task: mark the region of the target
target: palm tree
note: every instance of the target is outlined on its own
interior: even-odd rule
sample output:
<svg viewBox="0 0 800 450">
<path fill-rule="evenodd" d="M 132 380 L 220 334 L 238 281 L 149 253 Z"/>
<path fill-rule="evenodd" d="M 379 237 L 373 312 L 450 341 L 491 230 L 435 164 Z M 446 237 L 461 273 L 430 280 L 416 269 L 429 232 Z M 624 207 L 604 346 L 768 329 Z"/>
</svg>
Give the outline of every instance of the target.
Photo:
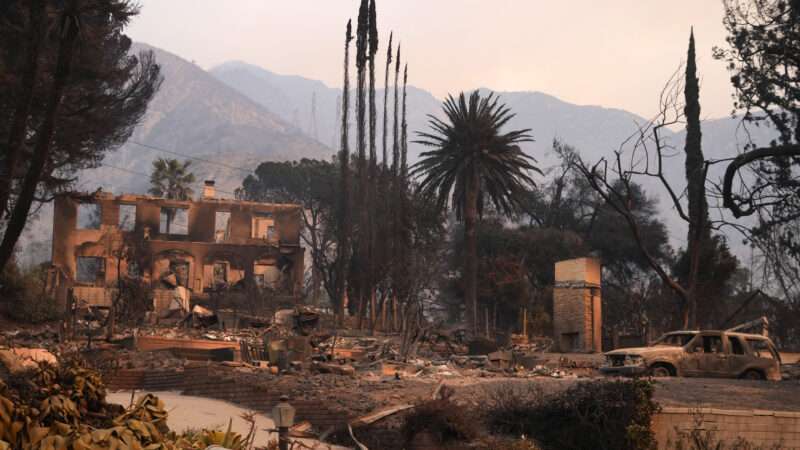
<svg viewBox="0 0 800 450">
<path fill-rule="evenodd" d="M 164 197 L 168 199 L 185 200 L 190 199 L 194 192 L 189 186 L 196 181 L 195 176 L 189 169 L 191 161 L 187 160 L 182 163 L 176 159 L 171 159 L 159 158 L 153 162 L 153 168 L 150 179 L 151 186 L 148 193 L 157 196 Z"/>
<path fill-rule="evenodd" d="M 499 212 L 509 215 L 520 209 L 525 193 L 535 184 L 529 172 L 542 173 L 534 164 L 535 160 L 520 149 L 519 143 L 533 141 L 528 129 L 519 130 L 502 133 L 501 129 L 515 116 L 493 93 L 483 98 L 476 90 L 467 100 L 463 92 L 456 99 L 449 95 L 443 106 L 446 122 L 429 114 L 430 133 L 418 132 L 420 139 L 416 142 L 434 149 L 422 153 L 418 162 L 412 167 L 411 174 L 422 178 L 418 188 L 422 195 L 434 197 L 440 210 L 446 210 L 448 205 L 455 211 L 457 220 L 464 222 L 466 249 L 463 276 L 468 317 L 474 330 L 477 334 L 477 252 L 476 225 L 485 201 L 489 200 Z"/>
<path fill-rule="evenodd" d="M 192 162 L 188 160 L 182 163 L 176 159 L 169 159 L 159 158 L 153 162 L 153 167 L 150 179 L 150 188 L 148 192 L 153 195 L 169 199 L 184 200 L 190 199 L 194 192 L 189 186 L 195 182 L 195 175 L 188 170 Z M 166 208 L 166 231 L 169 235 L 172 221 L 177 211 L 173 208 Z"/>
</svg>

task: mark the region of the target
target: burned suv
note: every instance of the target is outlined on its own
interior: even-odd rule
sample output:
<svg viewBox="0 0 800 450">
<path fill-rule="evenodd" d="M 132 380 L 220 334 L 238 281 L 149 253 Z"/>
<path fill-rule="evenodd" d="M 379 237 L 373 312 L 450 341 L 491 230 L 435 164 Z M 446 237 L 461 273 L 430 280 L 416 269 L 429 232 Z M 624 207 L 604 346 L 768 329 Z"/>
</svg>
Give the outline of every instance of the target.
<svg viewBox="0 0 800 450">
<path fill-rule="evenodd" d="M 771 340 L 761 335 L 722 331 L 678 331 L 668 333 L 647 347 L 618 349 L 605 353 L 607 363 L 600 369 L 602 373 L 613 375 L 650 375 L 658 377 L 676 376 L 715 377 L 780 380 L 780 356 Z"/>
</svg>

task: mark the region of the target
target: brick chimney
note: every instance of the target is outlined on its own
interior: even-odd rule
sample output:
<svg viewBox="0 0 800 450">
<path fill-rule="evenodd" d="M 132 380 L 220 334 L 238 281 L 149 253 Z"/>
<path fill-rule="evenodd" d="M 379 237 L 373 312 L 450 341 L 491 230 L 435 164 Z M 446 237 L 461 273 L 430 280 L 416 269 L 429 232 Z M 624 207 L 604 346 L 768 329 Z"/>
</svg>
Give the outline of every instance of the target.
<svg viewBox="0 0 800 450">
<path fill-rule="evenodd" d="M 560 352 L 602 352 L 601 265 L 599 260 L 595 258 L 578 258 L 555 263 L 555 283 L 553 291 L 553 326 L 555 343 Z"/>
<path fill-rule="evenodd" d="M 215 181 L 213 180 L 205 180 L 204 185 L 202 197 L 204 199 L 211 199 L 215 198 Z"/>
</svg>

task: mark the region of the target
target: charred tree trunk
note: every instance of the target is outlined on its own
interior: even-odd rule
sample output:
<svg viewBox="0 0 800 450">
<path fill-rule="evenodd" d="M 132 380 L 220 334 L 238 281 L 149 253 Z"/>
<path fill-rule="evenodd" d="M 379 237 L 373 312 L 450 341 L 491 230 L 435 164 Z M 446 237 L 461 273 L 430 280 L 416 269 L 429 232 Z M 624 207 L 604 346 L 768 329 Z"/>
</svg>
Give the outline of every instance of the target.
<svg viewBox="0 0 800 450">
<path fill-rule="evenodd" d="M 321 259 L 318 253 L 319 240 L 315 229 L 311 234 L 312 244 L 312 254 L 313 252 L 311 272 L 312 282 L 312 304 L 318 307 L 321 293 L 322 277 L 318 262 Z"/>
<path fill-rule="evenodd" d="M 473 167 L 473 173 L 468 175 L 466 190 L 464 210 L 464 222 L 465 242 L 466 248 L 464 266 L 463 283 L 465 291 L 465 299 L 467 315 L 468 320 L 474 334 L 478 335 L 477 298 L 477 227 L 478 214 L 477 210 L 478 202 L 478 178 Z"/>
</svg>

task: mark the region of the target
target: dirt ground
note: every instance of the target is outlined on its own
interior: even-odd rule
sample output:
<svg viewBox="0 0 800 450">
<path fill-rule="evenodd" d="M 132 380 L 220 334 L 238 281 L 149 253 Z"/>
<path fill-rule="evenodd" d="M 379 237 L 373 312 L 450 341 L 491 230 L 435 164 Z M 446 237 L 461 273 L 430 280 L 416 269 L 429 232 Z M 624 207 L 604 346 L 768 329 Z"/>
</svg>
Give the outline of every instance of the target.
<svg viewBox="0 0 800 450">
<path fill-rule="evenodd" d="M 800 381 L 795 380 L 778 382 L 729 379 L 686 378 L 669 378 L 658 380 L 656 391 L 656 400 L 663 405 L 675 406 L 704 407 L 712 407 L 724 409 L 753 409 L 791 411 L 800 411 Z"/>
</svg>

